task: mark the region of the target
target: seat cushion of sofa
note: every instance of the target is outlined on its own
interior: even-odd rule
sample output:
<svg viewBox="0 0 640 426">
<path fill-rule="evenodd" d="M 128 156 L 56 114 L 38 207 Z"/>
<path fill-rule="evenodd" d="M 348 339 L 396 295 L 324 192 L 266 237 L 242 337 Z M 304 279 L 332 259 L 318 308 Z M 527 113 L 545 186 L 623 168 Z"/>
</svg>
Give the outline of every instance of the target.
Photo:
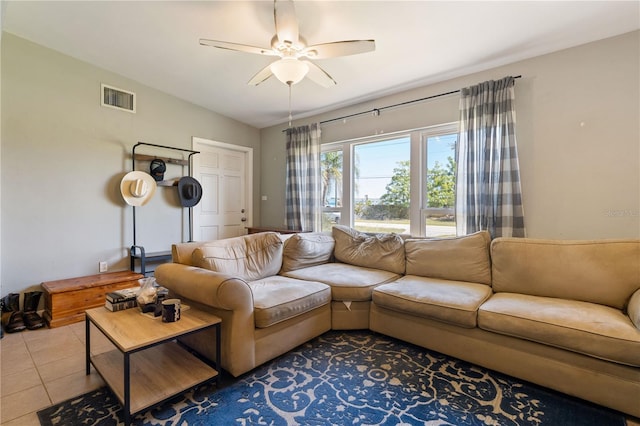
<svg viewBox="0 0 640 426">
<path fill-rule="evenodd" d="M 304 281 L 281 276 L 274 276 L 254 281 L 248 283 L 253 294 L 254 304 L 255 327 L 264 328 L 308 312 L 314 309 L 330 303 L 331 299 L 331 291 L 329 286 L 320 282 Z"/>
<path fill-rule="evenodd" d="M 297 279 L 322 282 L 331 286 L 332 298 L 335 301 L 370 301 L 372 291 L 376 286 L 390 282 L 400 278 L 400 275 L 391 272 L 341 263 L 329 263 L 321 265 L 287 272 L 285 276 Z"/>
<path fill-rule="evenodd" d="M 510 293 L 496 293 L 480 307 L 478 317 L 478 326 L 488 331 L 509 335 L 557 347 L 614 362 L 640 367 L 640 331 L 632 324 L 631 319 L 620 310 L 606 306 L 587 302 Z"/>
<path fill-rule="evenodd" d="M 448 323 L 472 329 L 477 323 L 477 311 L 480 305 L 490 297 L 492 292 L 489 286 L 481 284 L 447 280 L 408 275 L 394 282 L 377 287 L 373 292 L 373 302 L 377 305 L 392 310 Z"/>
</svg>

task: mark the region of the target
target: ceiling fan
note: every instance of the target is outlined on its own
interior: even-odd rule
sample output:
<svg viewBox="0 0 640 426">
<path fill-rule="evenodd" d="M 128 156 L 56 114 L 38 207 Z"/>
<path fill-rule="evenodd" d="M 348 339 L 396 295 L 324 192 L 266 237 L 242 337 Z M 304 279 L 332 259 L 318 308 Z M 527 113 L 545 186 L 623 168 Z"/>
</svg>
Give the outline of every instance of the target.
<svg viewBox="0 0 640 426">
<path fill-rule="evenodd" d="M 268 65 L 253 76 L 247 84 L 256 86 L 274 75 L 281 81 L 289 86 L 297 83 L 307 76 L 316 83 L 324 87 L 334 86 L 337 82 L 325 71 L 309 59 L 321 59 L 358 54 L 375 50 L 375 40 L 348 40 L 319 44 L 308 46 L 305 39 L 300 35 L 293 2 L 289 0 L 285 1 L 274 0 L 274 17 L 276 33 L 271 40 L 271 48 L 265 48 L 216 40 L 200 39 L 200 44 L 217 48 L 270 56 L 275 56 L 281 58 Z"/>
</svg>

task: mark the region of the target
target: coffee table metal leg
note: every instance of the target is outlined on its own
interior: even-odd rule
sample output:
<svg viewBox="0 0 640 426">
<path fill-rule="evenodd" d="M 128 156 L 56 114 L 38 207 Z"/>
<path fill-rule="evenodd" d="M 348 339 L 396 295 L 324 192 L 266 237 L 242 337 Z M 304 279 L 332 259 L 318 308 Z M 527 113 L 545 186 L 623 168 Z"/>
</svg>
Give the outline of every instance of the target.
<svg viewBox="0 0 640 426">
<path fill-rule="evenodd" d="M 125 426 L 129 426 L 131 421 L 130 404 L 130 356 L 127 352 L 124 355 L 124 418 Z"/>
<path fill-rule="evenodd" d="M 88 317 L 86 315 L 85 320 L 85 335 L 86 333 L 85 350 L 86 372 L 86 376 L 90 374 L 90 321 Z"/>
<path fill-rule="evenodd" d="M 221 341 L 221 325 L 219 322 L 216 326 L 216 370 L 218 371 L 217 380 L 216 380 L 218 388 L 220 387 L 221 383 L 222 370 L 221 363 L 221 347 L 220 349 Z"/>
</svg>

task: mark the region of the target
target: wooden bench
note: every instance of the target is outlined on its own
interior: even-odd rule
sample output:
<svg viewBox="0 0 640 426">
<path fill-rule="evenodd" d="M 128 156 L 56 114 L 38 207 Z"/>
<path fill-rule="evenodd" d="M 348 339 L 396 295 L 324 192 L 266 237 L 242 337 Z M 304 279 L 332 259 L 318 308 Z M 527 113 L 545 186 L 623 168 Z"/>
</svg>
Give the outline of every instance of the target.
<svg viewBox="0 0 640 426">
<path fill-rule="evenodd" d="M 141 274 L 129 271 L 121 271 L 47 282 L 42 283 L 45 302 L 44 318 L 48 326 L 52 328 L 82 321 L 85 319 L 85 310 L 97 307 L 104 306 L 106 294 L 112 291 L 139 286 L 138 279 L 145 277 Z"/>
</svg>

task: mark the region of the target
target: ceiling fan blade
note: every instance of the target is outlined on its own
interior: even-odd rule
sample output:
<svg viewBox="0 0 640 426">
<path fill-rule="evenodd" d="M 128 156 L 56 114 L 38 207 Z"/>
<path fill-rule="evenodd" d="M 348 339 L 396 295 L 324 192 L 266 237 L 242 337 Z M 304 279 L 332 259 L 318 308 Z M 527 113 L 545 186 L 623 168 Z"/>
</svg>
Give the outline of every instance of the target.
<svg viewBox="0 0 640 426">
<path fill-rule="evenodd" d="M 352 55 L 369 52 L 375 50 L 375 40 L 348 40 L 346 41 L 341 41 L 314 45 L 308 47 L 303 51 L 302 55 L 313 59 L 321 59 L 342 56 Z"/>
<path fill-rule="evenodd" d="M 295 12 L 295 8 L 293 2 L 289 0 L 283 1 L 274 0 L 274 18 L 277 38 L 280 43 L 292 45 L 298 43 L 299 39 L 299 27 Z"/>
<path fill-rule="evenodd" d="M 235 43 L 213 40 L 204 39 L 200 39 L 199 42 L 202 45 L 214 47 L 229 50 L 271 56 L 277 56 L 277 53 L 270 49 L 247 45 Z"/>
<path fill-rule="evenodd" d="M 317 84 L 326 88 L 330 87 L 337 84 L 335 80 L 325 71 L 317 65 L 310 61 L 306 60 L 301 60 L 309 66 L 309 70 L 307 76 L 311 80 Z"/>
<path fill-rule="evenodd" d="M 256 86 L 263 82 L 272 76 L 273 74 L 271 70 L 271 63 L 254 75 L 251 79 L 247 84 Z"/>
</svg>

